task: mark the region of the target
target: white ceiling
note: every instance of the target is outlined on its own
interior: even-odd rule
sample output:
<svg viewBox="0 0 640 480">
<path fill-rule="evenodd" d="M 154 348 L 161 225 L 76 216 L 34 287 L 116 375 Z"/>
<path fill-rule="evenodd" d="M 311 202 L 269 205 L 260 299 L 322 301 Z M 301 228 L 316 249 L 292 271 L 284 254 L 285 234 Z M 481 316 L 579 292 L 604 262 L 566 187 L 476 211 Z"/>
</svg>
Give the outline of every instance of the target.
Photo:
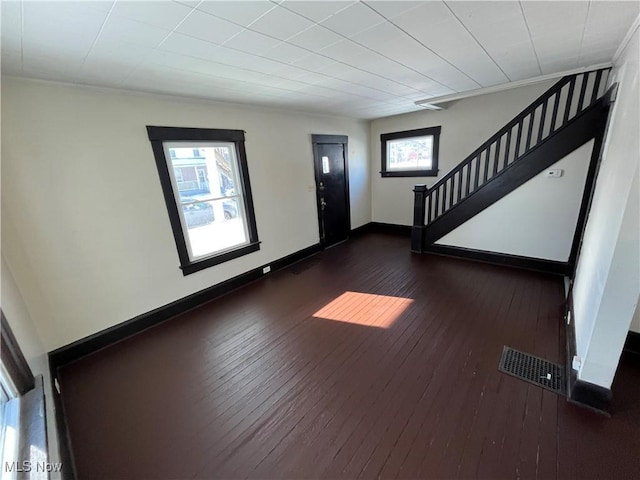
<svg viewBox="0 0 640 480">
<path fill-rule="evenodd" d="M 99 1 L 49 2 L 2 0 L 1 58 L 3 74 L 67 82 L 173 94 L 365 118 L 375 118 L 417 110 L 414 101 L 501 84 L 610 61 L 640 10 L 640 2 L 580 1 L 563 2 L 407 1 L 143 1 Z"/>
</svg>

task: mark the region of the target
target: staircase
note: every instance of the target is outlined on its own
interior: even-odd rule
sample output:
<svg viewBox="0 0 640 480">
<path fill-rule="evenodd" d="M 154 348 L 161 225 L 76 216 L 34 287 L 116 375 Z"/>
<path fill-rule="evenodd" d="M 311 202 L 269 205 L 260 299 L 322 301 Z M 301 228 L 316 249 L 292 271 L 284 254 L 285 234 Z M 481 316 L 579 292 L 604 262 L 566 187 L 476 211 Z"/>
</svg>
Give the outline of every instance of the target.
<svg viewBox="0 0 640 480">
<path fill-rule="evenodd" d="M 414 220 L 412 230 L 412 251 L 450 253 L 442 251 L 442 246 L 434 245 L 436 241 L 590 140 L 595 138 L 594 152 L 587 177 L 585 195 L 591 192 L 599 158 L 600 149 L 606 126 L 613 88 L 606 92 L 606 83 L 611 69 L 607 68 L 563 77 L 429 189 L 424 185 L 416 185 L 414 189 Z M 586 216 L 587 202 L 583 201 L 578 221 L 579 230 Z M 577 253 L 577 245 L 574 253 L 572 248 L 570 263 Z"/>
</svg>

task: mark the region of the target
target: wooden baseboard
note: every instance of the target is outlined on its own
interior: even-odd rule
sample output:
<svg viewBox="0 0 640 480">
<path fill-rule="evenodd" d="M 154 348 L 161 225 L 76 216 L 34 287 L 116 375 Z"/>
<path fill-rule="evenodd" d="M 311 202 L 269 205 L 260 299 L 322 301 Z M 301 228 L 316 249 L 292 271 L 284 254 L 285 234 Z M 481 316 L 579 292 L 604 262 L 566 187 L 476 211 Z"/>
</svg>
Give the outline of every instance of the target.
<svg viewBox="0 0 640 480">
<path fill-rule="evenodd" d="M 52 367 L 57 369 L 82 357 L 142 331 L 230 292 L 264 276 L 263 269 L 267 265 L 271 267 L 272 272 L 281 269 L 320 251 L 320 245 L 316 244 L 220 283 L 165 305 L 121 323 L 76 341 L 49 353 L 49 360 Z"/>
<path fill-rule="evenodd" d="M 571 290 L 568 296 L 566 313 L 565 317 L 566 335 L 566 346 L 567 400 L 571 403 L 587 408 L 597 413 L 609 416 L 609 408 L 612 398 L 612 394 L 611 390 L 579 379 L 577 377 L 577 371 L 572 368 L 573 359 L 577 352 L 572 292 Z"/>
<path fill-rule="evenodd" d="M 576 339 L 575 335 L 574 314 L 573 307 L 572 288 L 570 288 L 567 297 L 565 316 L 563 320 L 565 324 L 566 354 L 566 372 L 567 382 L 566 387 L 567 397 L 570 398 L 570 393 L 577 380 L 577 372 L 572 367 L 573 358 L 577 353 Z"/>
<path fill-rule="evenodd" d="M 356 237 L 368 233 L 372 231 L 372 223 L 370 222 L 365 224 L 364 224 L 351 230 L 350 235 L 352 237 Z"/>
<path fill-rule="evenodd" d="M 351 231 L 352 236 L 373 232 L 380 233 L 390 233 L 410 237 L 412 228 L 411 226 L 378 222 L 370 222 Z"/>
<path fill-rule="evenodd" d="M 412 236 L 411 235 L 412 227 L 405 225 L 393 224 L 377 222 L 372 222 L 372 230 L 377 232 L 388 233 L 396 234 L 408 237 Z"/>
<path fill-rule="evenodd" d="M 59 457 L 62 464 L 62 478 L 66 480 L 75 480 L 76 476 L 76 472 L 75 461 L 73 455 L 73 451 L 71 447 L 70 433 L 68 429 L 68 424 L 64 406 L 57 388 L 59 384 L 57 380 L 58 368 L 54 368 L 51 362 L 49 364 L 49 372 L 52 384 L 52 394 L 56 423 L 56 434 L 58 442 Z"/>
<path fill-rule="evenodd" d="M 525 269 L 558 275 L 567 275 L 570 271 L 570 264 L 563 262 L 514 255 L 480 250 L 471 249 L 462 247 L 435 244 L 426 247 L 425 252 L 477 261 L 494 264 Z"/>
<path fill-rule="evenodd" d="M 631 331 L 629 331 L 626 339 L 624 347 L 624 351 L 631 354 L 640 355 L 640 333 Z"/>
<path fill-rule="evenodd" d="M 63 478 L 70 480 L 76 479 L 73 456 L 63 403 L 56 388 L 59 383 L 59 369 L 70 363 L 140 332 L 248 284 L 264 276 L 263 269 L 264 265 L 213 286 L 190 295 L 74 342 L 48 353 L 51 380 L 53 387 L 53 397 L 56 415 L 59 448 L 61 457 Z M 321 251 L 321 244 L 316 244 L 269 263 L 272 272 L 284 268 Z"/>
<path fill-rule="evenodd" d="M 612 399 L 612 390 L 587 382 L 578 379 L 573 385 L 570 393 L 568 397 L 568 401 L 579 406 L 587 408 L 601 415 L 610 416 L 609 409 Z"/>
</svg>

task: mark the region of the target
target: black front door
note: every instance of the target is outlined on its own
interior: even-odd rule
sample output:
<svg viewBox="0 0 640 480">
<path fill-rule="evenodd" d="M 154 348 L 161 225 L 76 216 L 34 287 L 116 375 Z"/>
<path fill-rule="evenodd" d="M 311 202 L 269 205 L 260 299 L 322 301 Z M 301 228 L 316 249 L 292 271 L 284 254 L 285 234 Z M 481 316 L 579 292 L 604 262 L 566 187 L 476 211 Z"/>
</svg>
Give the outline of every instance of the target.
<svg viewBox="0 0 640 480">
<path fill-rule="evenodd" d="M 348 137 L 333 135 L 313 135 L 314 158 L 320 241 L 322 246 L 326 247 L 338 243 L 347 239 L 350 232 L 350 217 L 347 158 Z"/>
</svg>

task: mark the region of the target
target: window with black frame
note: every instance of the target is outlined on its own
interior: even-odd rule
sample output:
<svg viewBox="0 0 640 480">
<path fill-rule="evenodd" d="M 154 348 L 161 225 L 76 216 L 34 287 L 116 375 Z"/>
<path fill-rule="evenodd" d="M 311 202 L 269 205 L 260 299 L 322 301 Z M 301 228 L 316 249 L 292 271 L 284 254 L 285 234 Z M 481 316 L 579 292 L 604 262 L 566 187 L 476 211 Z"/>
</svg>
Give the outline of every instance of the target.
<svg viewBox="0 0 640 480">
<path fill-rule="evenodd" d="M 22 396 L 35 389 L 36 383 L 32 372 L 26 361 L 9 325 L 2 311 L 0 311 L 0 413 L 0 460 L 2 467 L 0 476 L 3 480 L 17 478 L 17 469 L 23 460 L 31 460 L 37 456 L 41 458 L 46 458 L 46 452 L 40 452 L 40 455 L 32 455 L 34 448 L 29 448 L 26 459 L 24 444 L 29 443 L 30 435 L 29 429 L 35 429 L 38 425 L 24 421 L 32 416 L 20 410 L 27 410 L 21 401 Z M 41 413 L 39 422 L 44 423 L 44 418 Z M 40 383 L 40 389 L 38 393 L 43 396 Z M 43 424 L 40 431 L 45 432 Z"/>
<path fill-rule="evenodd" d="M 180 260 L 182 272 L 186 275 L 258 250 L 259 245 L 244 142 L 244 132 L 239 130 L 207 129 L 147 126 L 148 131 Z"/>
<path fill-rule="evenodd" d="M 6 464 L 11 465 L 15 463 L 18 457 L 19 435 L 19 403 L 18 399 L 19 393 L 3 363 L 0 369 L 0 460 L 2 464 L 3 479 L 11 473 L 6 471 Z"/>
<path fill-rule="evenodd" d="M 441 126 L 381 134 L 381 154 L 382 158 L 381 177 L 401 177 L 438 176 L 438 163 L 439 141 Z"/>
</svg>

